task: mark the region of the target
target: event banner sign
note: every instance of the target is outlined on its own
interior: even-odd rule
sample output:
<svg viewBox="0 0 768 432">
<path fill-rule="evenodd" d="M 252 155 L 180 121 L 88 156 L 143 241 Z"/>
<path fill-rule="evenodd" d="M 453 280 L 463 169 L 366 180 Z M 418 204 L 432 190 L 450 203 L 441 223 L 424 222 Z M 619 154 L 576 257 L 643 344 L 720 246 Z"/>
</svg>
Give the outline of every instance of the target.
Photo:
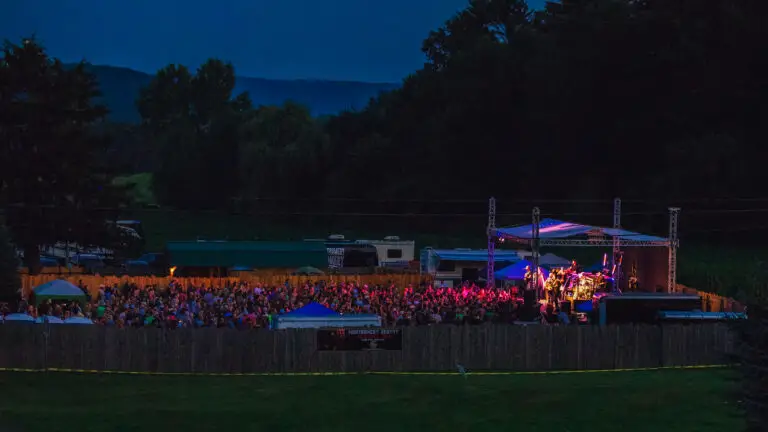
<svg viewBox="0 0 768 432">
<path fill-rule="evenodd" d="M 351 351 L 374 350 L 402 350 L 402 331 L 399 329 L 378 329 L 321 329 L 317 331 L 317 346 L 319 351 Z"/>
</svg>

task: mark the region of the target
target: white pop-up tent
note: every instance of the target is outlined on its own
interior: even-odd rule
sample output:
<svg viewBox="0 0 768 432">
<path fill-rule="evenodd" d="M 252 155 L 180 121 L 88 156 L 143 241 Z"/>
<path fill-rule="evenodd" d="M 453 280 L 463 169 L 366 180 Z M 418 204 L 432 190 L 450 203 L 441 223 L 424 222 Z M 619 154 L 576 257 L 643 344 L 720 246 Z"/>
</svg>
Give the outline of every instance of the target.
<svg viewBox="0 0 768 432">
<path fill-rule="evenodd" d="M 358 327 L 381 327 L 381 316 L 369 314 L 342 315 L 318 303 L 311 303 L 305 306 L 287 314 L 276 317 L 275 329 L 300 328 L 312 328 L 333 327 L 337 328 Z"/>
</svg>

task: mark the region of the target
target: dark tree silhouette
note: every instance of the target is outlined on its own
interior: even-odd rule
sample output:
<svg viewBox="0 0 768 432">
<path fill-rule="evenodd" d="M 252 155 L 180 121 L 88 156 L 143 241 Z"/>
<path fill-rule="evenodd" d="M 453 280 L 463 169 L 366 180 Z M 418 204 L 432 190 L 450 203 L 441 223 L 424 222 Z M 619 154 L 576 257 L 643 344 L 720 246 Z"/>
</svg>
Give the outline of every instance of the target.
<svg viewBox="0 0 768 432">
<path fill-rule="evenodd" d="M 21 284 L 18 269 L 19 262 L 16 255 L 15 249 L 11 243 L 9 234 L 5 227 L 0 224 L 0 302 L 11 302 L 19 300 Z"/>
<path fill-rule="evenodd" d="M 120 196 L 110 185 L 111 174 L 103 162 L 108 142 L 93 130 L 106 113 L 105 108 L 92 102 L 98 94 L 98 85 L 82 64 L 67 68 L 58 60 L 49 58 L 41 45 L 29 38 L 18 45 L 6 42 L 0 61 L 0 198 L 14 242 L 24 251 L 25 262 L 33 273 L 39 269 L 39 246 L 60 241 L 74 241 L 84 245 L 108 242 L 106 222 L 114 216 L 98 209 L 118 207 Z"/>
<path fill-rule="evenodd" d="M 184 66 L 170 65 L 158 71 L 151 83 L 140 92 L 137 103 L 146 132 L 153 141 L 158 160 L 154 167 L 154 186 L 157 194 L 164 203 L 185 208 L 221 206 L 238 193 L 239 185 L 237 164 L 238 144 L 238 125 L 243 121 L 243 117 L 250 109 L 250 100 L 247 94 L 240 94 L 233 100 L 235 77 L 232 65 L 212 58 L 204 64 L 193 74 Z"/>
</svg>

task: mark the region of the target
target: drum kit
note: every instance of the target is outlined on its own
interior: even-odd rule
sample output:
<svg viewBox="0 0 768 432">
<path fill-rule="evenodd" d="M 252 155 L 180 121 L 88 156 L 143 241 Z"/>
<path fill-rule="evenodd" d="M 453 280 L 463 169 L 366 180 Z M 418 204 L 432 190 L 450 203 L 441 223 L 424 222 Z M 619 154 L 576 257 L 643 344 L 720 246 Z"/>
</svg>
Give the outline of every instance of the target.
<svg viewBox="0 0 768 432">
<path fill-rule="evenodd" d="M 600 287 L 601 281 L 598 279 L 602 279 L 598 275 L 589 273 L 578 273 L 571 276 L 567 282 L 564 292 L 565 294 L 566 300 L 591 300 L 596 292 Z"/>
<path fill-rule="evenodd" d="M 559 301 L 563 300 L 572 303 L 578 301 L 591 301 L 597 293 L 611 291 L 614 289 L 614 282 L 607 269 L 593 273 L 589 272 L 579 272 L 574 260 L 574 265 L 569 269 L 560 268 L 552 270 L 544 285 L 547 295 L 549 301 Z M 604 267 L 607 262 L 604 256 Z"/>
</svg>

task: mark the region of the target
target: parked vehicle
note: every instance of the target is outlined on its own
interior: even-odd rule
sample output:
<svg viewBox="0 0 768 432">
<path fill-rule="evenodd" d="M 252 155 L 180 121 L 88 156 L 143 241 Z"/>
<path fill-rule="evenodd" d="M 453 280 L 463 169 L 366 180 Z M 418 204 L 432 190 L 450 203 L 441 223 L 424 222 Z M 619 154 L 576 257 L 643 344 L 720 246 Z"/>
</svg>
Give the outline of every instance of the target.
<svg viewBox="0 0 768 432">
<path fill-rule="evenodd" d="M 106 268 L 106 264 L 104 259 L 100 256 L 95 254 L 74 254 L 70 259 L 71 264 L 79 266 L 83 268 L 86 273 L 97 273 L 101 272 Z"/>
<path fill-rule="evenodd" d="M 166 275 L 169 270 L 169 260 L 165 253 L 147 253 L 135 260 L 129 260 L 125 262 L 124 267 L 127 273 L 131 275 Z"/>
</svg>

